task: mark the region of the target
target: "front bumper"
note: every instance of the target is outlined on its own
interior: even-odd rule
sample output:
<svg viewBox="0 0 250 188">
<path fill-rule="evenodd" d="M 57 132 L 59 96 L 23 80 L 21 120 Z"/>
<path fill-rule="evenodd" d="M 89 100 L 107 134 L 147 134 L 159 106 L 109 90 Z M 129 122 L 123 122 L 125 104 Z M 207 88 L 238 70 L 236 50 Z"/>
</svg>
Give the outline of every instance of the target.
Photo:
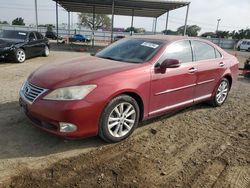
<svg viewBox="0 0 250 188">
<path fill-rule="evenodd" d="M 0 58 L 2 59 L 9 58 L 14 55 L 14 50 L 12 49 L 5 50 L 2 48 L 0 48 Z"/>
<path fill-rule="evenodd" d="M 54 101 L 44 100 L 39 98 L 31 104 L 27 103 L 24 98 L 20 97 L 19 103 L 26 115 L 35 125 L 41 129 L 56 135 L 66 138 L 70 138 L 70 139 L 87 137 L 91 136 L 95 136 L 98 134 L 98 130 L 99 120 L 101 112 L 101 105 L 85 102 L 87 101 Z M 73 132 L 60 132 L 60 128 L 59 123 L 61 122 L 65 122 L 73 124 L 77 126 L 77 130 Z"/>
</svg>

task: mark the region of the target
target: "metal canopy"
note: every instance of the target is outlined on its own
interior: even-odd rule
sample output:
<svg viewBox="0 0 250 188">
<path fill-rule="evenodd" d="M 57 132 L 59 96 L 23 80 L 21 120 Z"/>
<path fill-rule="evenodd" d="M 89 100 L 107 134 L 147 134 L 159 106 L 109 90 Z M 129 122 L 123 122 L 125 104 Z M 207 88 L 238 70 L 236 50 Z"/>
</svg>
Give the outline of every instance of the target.
<svg viewBox="0 0 250 188">
<path fill-rule="evenodd" d="M 188 2 L 176 1 L 154 0 L 114 0 L 115 5 L 114 14 L 117 15 L 131 16 L 133 14 L 134 16 L 143 17 L 152 17 L 156 18 L 170 11 L 181 7 L 186 6 L 190 3 Z M 57 1 L 63 8 L 69 12 L 76 12 L 93 13 L 93 6 L 95 6 L 95 13 L 98 14 L 106 14 L 111 15 L 112 13 L 112 6 L 113 0 L 54 0 L 52 1 Z"/>
</svg>

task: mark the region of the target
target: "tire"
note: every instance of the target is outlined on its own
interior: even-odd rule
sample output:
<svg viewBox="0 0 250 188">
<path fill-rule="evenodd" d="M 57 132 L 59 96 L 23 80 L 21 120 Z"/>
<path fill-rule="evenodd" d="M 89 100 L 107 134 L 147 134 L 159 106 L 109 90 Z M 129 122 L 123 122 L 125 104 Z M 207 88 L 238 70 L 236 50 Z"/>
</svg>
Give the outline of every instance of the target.
<svg viewBox="0 0 250 188">
<path fill-rule="evenodd" d="M 105 141 L 109 143 L 112 143 L 119 142 L 125 139 L 131 135 L 136 127 L 137 127 L 139 122 L 140 110 L 138 104 L 135 99 L 127 95 L 121 95 L 111 100 L 105 108 L 102 113 L 99 125 L 99 137 Z"/>
<path fill-rule="evenodd" d="M 44 57 L 48 57 L 50 53 L 49 47 L 46 45 L 44 48 L 43 55 Z"/>
<path fill-rule="evenodd" d="M 215 107 L 218 107 L 223 105 L 227 98 L 230 90 L 230 84 L 228 80 L 229 79 L 223 78 L 220 83 L 216 89 L 215 94 L 211 101 L 210 102 L 211 105 Z"/>
<path fill-rule="evenodd" d="M 24 50 L 20 48 L 19 48 L 15 51 L 14 55 L 15 57 L 14 58 L 15 62 L 20 63 L 21 63 L 25 62 L 26 58 L 26 54 Z"/>
</svg>

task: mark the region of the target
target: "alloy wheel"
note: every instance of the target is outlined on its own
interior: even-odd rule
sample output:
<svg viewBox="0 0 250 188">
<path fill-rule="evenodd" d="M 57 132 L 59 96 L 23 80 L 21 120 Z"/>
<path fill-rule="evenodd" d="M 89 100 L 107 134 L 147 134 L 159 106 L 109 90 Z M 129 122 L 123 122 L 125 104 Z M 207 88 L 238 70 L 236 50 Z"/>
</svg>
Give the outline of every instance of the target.
<svg viewBox="0 0 250 188">
<path fill-rule="evenodd" d="M 119 104 L 111 111 L 111 112 L 108 118 L 108 130 L 111 135 L 117 138 L 123 137 L 124 136 L 128 134 L 135 124 L 136 120 L 136 111 L 133 105 L 127 102 L 123 102 Z"/>
<path fill-rule="evenodd" d="M 16 55 L 16 57 L 19 63 L 20 61 L 21 63 L 25 61 L 26 57 L 25 53 L 22 49 L 18 49 Z"/>
<path fill-rule="evenodd" d="M 227 81 L 223 80 L 220 84 L 217 90 L 216 97 L 217 103 L 220 104 L 224 103 L 225 99 L 226 100 L 229 90 L 229 83 Z"/>
<path fill-rule="evenodd" d="M 49 56 L 49 52 L 50 54 L 48 46 L 45 46 L 45 53 L 44 51 L 45 55 L 45 56 Z"/>
</svg>

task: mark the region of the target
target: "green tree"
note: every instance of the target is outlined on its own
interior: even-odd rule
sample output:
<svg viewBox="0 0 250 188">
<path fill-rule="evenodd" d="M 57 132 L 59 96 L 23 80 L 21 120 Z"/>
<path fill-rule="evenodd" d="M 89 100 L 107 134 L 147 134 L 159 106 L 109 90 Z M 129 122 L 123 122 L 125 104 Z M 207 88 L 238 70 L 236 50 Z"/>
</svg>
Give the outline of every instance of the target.
<svg viewBox="0 0 250 188">
<path fill-rule="evenodd" d="M 217 38 L 228 38 L 230 36 L 230 32 L 228 31 L 217 31 L 216 34 Z"/>
<path fill-rule="evenodd" d="M 206 32 L 202 34 L 201 33 L 201 37 L 207 37 L 216 38 L 216 34 L 213 32 Z"/>
<path fill-rule="evenodd" d="M 6 21 L 0 21 L 0 24 L 10 24 Z"/>
<path fill-rule="evenodd" d="M 191 36 L 198 36 L 198 32 L 202 29 L 198 26 L 196 25 L 187 25 L 186 35 Z M 182 33 L 183 35 L 185 26 L 182 26 L 177 29 L 177 34 L 181 35 Z"/>
<path fill-rule="evenodd" d="M 12 21 L 12 25 L 25 25 L 24 20 L 22 17 L 19 17 L 17 18 Z"/>
<path fill-rule="evenodd" d="M 93 14 L 87 13 L 81 13 L 77 16 L 79 16 L 79 20 L 80 24 L 91 29 L 92 30 L 97 30 L 102 28 L 109 29 L 111 28 L 111 20 L 107 15 L 99 14 L 95 15 L 95 20 L 93 20 Z"/>
<path fill-rule="evenodd" d="M 54 27 L 52 24 L 46 24 L 45 26 L 47 27 L 47 31 L 52 32 Z"/>
<path fill-rule="evenodd" d="M 129 27 L 125 29 L 125 32 L 131 32 L 131 31 L 135 33 L 138 33 L 138 29 L 134 27 Z"/>
<path fill-rule="evenodd" d="M 242 29 L 240 30 L 236 31 L 238 32 L 234 31 L 229 34 L 231 35 L 233 39 L 239 39 L 237 40 L 242 39 L 250 39 L 250 29 Z"/>
</svg>

